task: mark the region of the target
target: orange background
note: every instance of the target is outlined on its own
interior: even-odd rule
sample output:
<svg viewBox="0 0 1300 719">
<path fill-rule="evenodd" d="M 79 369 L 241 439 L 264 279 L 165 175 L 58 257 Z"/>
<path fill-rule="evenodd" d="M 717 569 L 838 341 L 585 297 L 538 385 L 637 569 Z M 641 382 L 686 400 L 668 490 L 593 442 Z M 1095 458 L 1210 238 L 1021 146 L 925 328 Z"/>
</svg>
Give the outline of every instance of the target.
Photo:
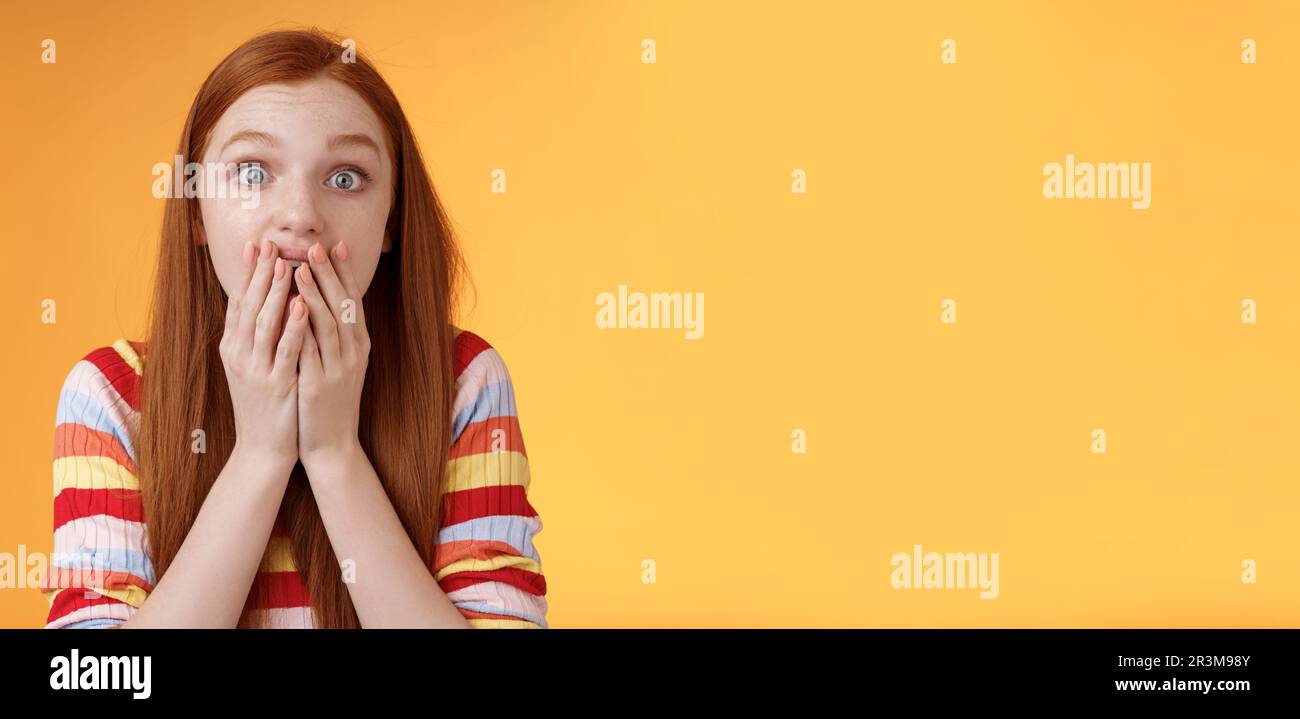
<svg viewBox="0 0 1300 719">
<path fill-rule="evenodd" d="M 3 247 L 0 290 L 8 342 L 0 353 L 6 473 L 0 496 L 0 552 L 50 551 L 53 426 L 59 385 L 77 358 L 120 337 L 141 338 L 163 203 L 151 196 L 153 163 L 170 161 L 190 101 L 207 72 L 238 43 L 263 30 L 313 24 L 358 40 L 401 98 L 468 255 L 478 298 L 461 322 L 498 347 L 512 373 L 532 471 L 531 498 L 545 525 L 538 537 L 553 627 L 1300 627 L 1300 443 L 1300 288 L 1298 266 L 1300 6 L 1283 2 L 1121 3 L 351 2 L 5 3 L 0 20 Z M 1000 553 L 1000 598 L 982 602 L 973 591 L 893 590 L 889 557 L 920 542 L 927 550 Z M 622 283 L 635 290 L 706 293 L 705 337 L 689 342 L 679 330 L 598 330 L 594 297 Z M 1152 207 L 1137 212 L 1125 200 L 1044 200 L 1041 168 L 1070 154 L 1085 162 L 1152 162 Z M 0 627 L 39 627 L 47 609 L 37 589 L 0 589 Z M 942 299 L 958 301 L 957 325 L 939 322 Z M 1090 431 L 1107 430 L 1109 453 L 1092 455 Z M 40 64 L 42 38 L 57 40 L 57 64 Z M 492 169 L 508 171 L 508 194 L 490 193 Z M 794 167 L 808 171 L 807 195 L 789 191 Z M 1258 41 L 1258 64 L 1241 63 L 1241 40 Z M 40 323 L 42 299 L 57 300 L 57 324 Z M 942 39 L 957 41 L 958 63 L 940 63 Z M 1258 324 L 1240 322 L 1240 302 L 1258 302 Z M 1245 558 L 1258 562 L 1258 584 L 1239 581 Z M 791 452 L 793 429 L 808 431 L 808 454 Z M 642 39 L 657 41 L 657 63 L 641 63 Z M 657 582 L 641 581 L 645 559 L 655 561 Z"/>
</svg>

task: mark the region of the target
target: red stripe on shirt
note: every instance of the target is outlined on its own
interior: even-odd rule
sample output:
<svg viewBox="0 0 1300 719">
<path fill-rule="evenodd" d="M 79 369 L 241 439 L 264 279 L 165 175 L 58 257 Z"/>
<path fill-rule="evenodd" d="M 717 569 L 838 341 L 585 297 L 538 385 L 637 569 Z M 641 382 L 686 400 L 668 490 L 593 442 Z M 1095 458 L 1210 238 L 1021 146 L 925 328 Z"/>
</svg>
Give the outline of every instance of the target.
<svg viewBox="0 0 1300 719">
<path fill-rule="evenodd" d="M 108 489 L 94 489 L 69 487 L 60 491 L 54 502 L 54 530 L 73 520 L 89 516 L 102 514 L 130 521 L 143 522 L 143 505 L 139 490 L 114 488 Z"/>
<path fill-rule="evenodd" d="M 283 572 L 258 572 L 249 595 L 257 598 L 253 608 L 262 609 L 287 608 L 296 608 L 310 605 L 309 593 L 299 571 L 285 571 Z"/>
<path fill-rule="evenodd" d="M 439 583 L 444 592 L 448 593 L 483 582 L 492 581 L 504 583 L 534 595 L 543 596 L 546 591 L 546 581 L 544 575 L 515 567 L 504 567 L 495 570 L 485 571 L 466 571 L 456 572 L 446 577 Z"/>
<path fill-rule="evenodd" d="M 97 594 L 91 590 L 78 588 L 69 588 L 58 593 L 53 600 L 46 624 L 52 623 L 80 609 L 91 606 L 122 603 L 116 598 Z"/>
<path fill-rule="evenodd" d="M 131 366 L 112 346 L 96 349 L 84 358 L 94 364 L 133 410 L 139 410 L 139 376 Z"/>
<path fill-rule="evenodd" d="M 493 485 L 446 493 L 443 502 L 443 527 L 478 518 L 500 515 L 512 515 L 535 517 L 537 513 L 528 500 L 525 488 L 520 485 Z"/>
<path fill-rule="evenodd" d="M 458 379 L 465 368 L 483 351 L 492 348 L 489 344 L 479 336 L 468 330 L 463 330 L 456 337 L 454 351 L 454 365 L 455 375 Z"/>
</svg>

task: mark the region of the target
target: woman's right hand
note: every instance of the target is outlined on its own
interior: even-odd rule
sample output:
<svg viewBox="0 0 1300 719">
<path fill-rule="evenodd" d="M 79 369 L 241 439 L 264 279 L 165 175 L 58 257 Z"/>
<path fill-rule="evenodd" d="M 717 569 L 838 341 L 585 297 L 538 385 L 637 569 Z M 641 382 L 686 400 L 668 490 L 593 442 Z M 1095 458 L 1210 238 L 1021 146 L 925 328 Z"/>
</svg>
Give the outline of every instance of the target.
<svg viewBox="0 0 1300 719">
<path fill-rule="evenodd" d="M 286 477 L 297 460 L 297 363 L 308 323 L 306 308 L 299 296 L 286 303 L 292 284 L 292 273 L 273 242 L 263 239 L 260 250 L 251 242 L 246 243 L 243 252 L 243 273 L 239 287 L 229 296 L 225 324 L 220 349 L 234 412 L 236 435 L 235 449 L 283 466 Z"/>
</svg>

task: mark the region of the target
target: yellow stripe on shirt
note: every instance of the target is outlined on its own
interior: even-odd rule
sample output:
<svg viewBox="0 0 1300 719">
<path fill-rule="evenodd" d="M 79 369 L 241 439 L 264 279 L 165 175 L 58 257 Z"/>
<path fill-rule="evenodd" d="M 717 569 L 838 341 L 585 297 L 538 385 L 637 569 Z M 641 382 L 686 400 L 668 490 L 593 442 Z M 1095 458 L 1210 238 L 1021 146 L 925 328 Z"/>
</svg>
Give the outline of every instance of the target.
<svg viewBox="0 0 1300 719">
<path fill-rule="evenodd" d="M 439 570 L 435 575 L 435 580 L 442 581 L 445 577 L 458 572 L 487 572 L 508 567 L 541 574 L 541 567 L 534 559 L 516 554 L 502 554 L 488 558 L 469 557 L 452 562 Z"/>
<path fill-rule="evenodd" d="M 134 349 L 126 339 L 118 339 L 113 343 L 112 347 L 134 371 L 136 375 L 142 375 L 142 369 L 143 359 L 136 353 Z"/>
<path fill-rule="evenodd" d="M 86 593 L 87 598 L 93 598 L 95 594 L 115 599 L 137 608 L 141 607 L 148 596 L 148 592 L 136 585 L 130 585 L 120 589 L 113 589 L 90 587 L 66 587 L 50 590 L 41 590 L 49 605 L 52 606 L 58 595 L 63 592 L 78 591 Z"/>
<path fill-rule="evenodd" d="M 542 629 L 537 624 L 524 620 L 488 619 L 490 618 L 470 618 L 468 621 L 472 628 L 493 629 Z"/>
<path fill-rule="evenodd" d="M 288 537 L 271 537 L 261 565 L 259 571 L 268 572 L 292 572 L 297 570 L 292 555 L 291 546 Z"/>
<path fill-rule="evenodd" d="M 70 456 L 55 459 L 53 463 L 54 491 L 56 497 L 64 488 L 91 489 L 121 489 L 138 490 L 140 486 L 137 476 L 112 459 L 100 456 Z"/>
<path fill-rule="evenodd" d="M 474 454 L 460 457 L 447 462 L 447 492 L 451 492 L 493 486 L 509 486 L 522 485 L 526 491 L 530 482 L 530 474 L 528 458 L 518 451 L 503 451 Z"/>
</svg>

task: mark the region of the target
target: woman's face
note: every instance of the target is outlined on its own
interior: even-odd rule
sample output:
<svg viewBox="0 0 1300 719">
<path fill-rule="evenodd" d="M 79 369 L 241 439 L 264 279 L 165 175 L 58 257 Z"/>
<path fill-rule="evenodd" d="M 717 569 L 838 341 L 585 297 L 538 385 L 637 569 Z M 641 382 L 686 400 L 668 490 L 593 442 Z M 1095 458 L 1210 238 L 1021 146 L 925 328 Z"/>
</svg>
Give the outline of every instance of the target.
<svg viewBox="0 0 1300 719">
<path fill-rule="evenodd" d="M 234 181 L 243 187 L 225 197 L 201 197 L 202 242 L 207 245 L 220 281 L 229 296 L 242 276 L 241 253 L 247 240 L 260 249 L 263 239 L 274 241 L 285 261 L 304 261 L 308 249 L 318 241 L 326 251 L 346 240 L 358 288 L 364 293 L 372 280 L 380 253 L 391 248 L 385 230 L 393 197 L 392 162 L 385 145 L 383 127 L 376 114 L 359 94 L 337 80 L 322 76 L 297 84 L 264 84 L 246 92 L 225 111 L 212 130 L 201 162 L 237 166 Z M 257 185 L 255 203 L 249 201 L 253 185 Z"/>
</svg>

